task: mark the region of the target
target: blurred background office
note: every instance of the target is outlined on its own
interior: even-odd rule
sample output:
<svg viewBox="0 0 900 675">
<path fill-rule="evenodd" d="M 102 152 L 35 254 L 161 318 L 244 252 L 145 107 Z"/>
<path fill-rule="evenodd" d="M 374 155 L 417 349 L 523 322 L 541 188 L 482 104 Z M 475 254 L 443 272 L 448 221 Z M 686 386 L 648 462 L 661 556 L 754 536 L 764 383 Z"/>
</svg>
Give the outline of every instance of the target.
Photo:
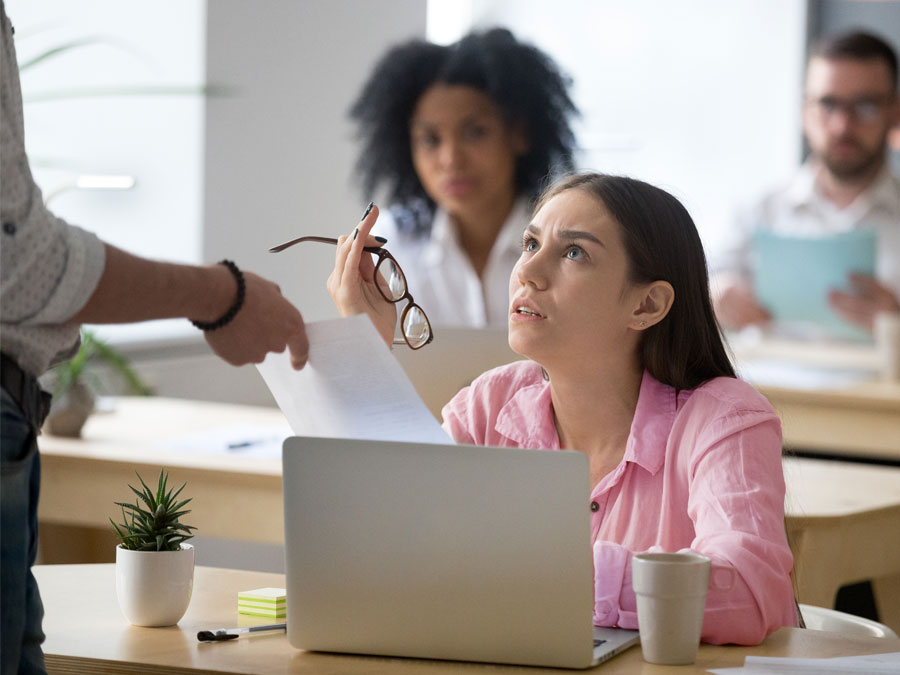
<svg viewBox="0 0 900 675">
<path fill-rule="evenodd" d="M 473 29 L 506 26 L 520 38 L 546 51 L 573 80 L 572 97 L 583 116 L 575 122 L 578 167 L 634 175 L 670 190 L 690 209 L 710 254 L 722 246 L 736 207 L 793 174 L 806 156 L 800 126 L 807 45 L 820 36 L 855 27 L 872 29 L 900 49 L 900 3 L 871 0 L 338 0 L 131 0 L 6 0 L 6 10 L 15 27 L 25 106 L 26 141 L 35 176 L 51 209 L 70 222 L 88 227 L 111 243 L 143 255 L 185 262 L 207 262 L 226 258 L 276 281 L 310 321 L 338 316 L 324 285 L 334 260 L 327 248 L 302 246 L 276 256 L 266 252 L 270 246 L 303 234 L 336 235 L 354 226 L 367 202 L 384 196 L 364 194 L 353 172 L 359 146 L 348 112 L 378 57 L 391 45 L 418 37 L 448 45 Z M 275 405 L 254 367 L 230 368 L 210 354 L 198 331 L 182 320 L 98 329 L 98 334 L 124 352 L 156 394 L 170 397 Z M 281 546 L 203 541 L 197 563 L 269 570 L 283 569 Z M 891 162 L 900 172 L 900 131 L 894 131 Z"/>
<path fill-rule="evenodd" d="M 266 253 L 269 246 L 300 234 L 334 234 L 348 230 L 372 195 L 363 194 L 352 173 L 358 147 L 347 112 L 376 59 L 388 46 L 417 36 L 448 44 L 472 29 L 502 25 L 549 53 L 574 80 L 572 96 L 583 115 L 575 125 L 578 167 L 638 176 L 674 192 L 690 208 L 710 253 L 719 247 L 735 206 L 795 171 L 805 155 L 799 121 L 806 48 L 816 36 L 854 26 L 869 27 L 900 46 L 900 3 L 857 0 L 681 0 L 516 0 L 274 0 L 261 4 L 238 0 L 143 1 L 86 0 L 74 6 L 64 0 L 10 0 L 6 8 L 16 28 L 26 113 L 26 138 L 36 177 L 53 210 L 71 222 L 86 225 L 112 243 L 145 255 L 193 263 L 232 257 L 240 265 L 276 280 L 309 321 L 337 316 L 323 285 L 333 261 L 317 246 L 276 256 Z M 101 334 L 126 350 L 158 394 L 269 404 L 272 400 L 252 368 L 230 370 L 211 356 L 186 321 L 103 328 Z M 73 46 L 28 66 L 28 60 L 67 44 Z M 895 133 L 892 161 L 900 166 L 900 140 Z"/>
</svg>

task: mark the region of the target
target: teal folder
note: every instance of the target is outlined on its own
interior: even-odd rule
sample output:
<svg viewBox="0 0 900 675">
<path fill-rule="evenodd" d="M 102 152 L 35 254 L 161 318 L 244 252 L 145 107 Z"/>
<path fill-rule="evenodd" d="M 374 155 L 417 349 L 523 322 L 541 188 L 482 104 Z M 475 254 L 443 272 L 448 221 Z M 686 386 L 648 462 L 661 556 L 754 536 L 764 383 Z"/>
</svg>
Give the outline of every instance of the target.
<svg viewBox="0 0 900 675">
<path fill-rule="evenodd" d="M 753 241 L 754 289 L 757 298 L 779 324 L 805 333 L 849 340 L 866 340 L 871 338 L 865 331 L 843 320 L 829 308 L 827 294 L 832 289 L 849 290 L 848 274 L 852 272 L 874 276 L 877 239 L 875 230 L 861 229 L 856 231 L 820 237 L 788 237 L 761 230 L 755 233 Z"/>
</svg>

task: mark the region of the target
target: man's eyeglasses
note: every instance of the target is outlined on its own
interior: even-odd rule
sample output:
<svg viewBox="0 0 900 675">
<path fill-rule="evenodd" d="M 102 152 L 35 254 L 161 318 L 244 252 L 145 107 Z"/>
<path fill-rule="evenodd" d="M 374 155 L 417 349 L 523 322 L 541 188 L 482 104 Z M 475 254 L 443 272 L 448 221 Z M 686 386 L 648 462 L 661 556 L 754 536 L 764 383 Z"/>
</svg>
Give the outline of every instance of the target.
<svg viewBox="0 0 900 675">
<path fill-rule="evenodd" d="M 384 299 L 391 303 L 398 303 L 405 299 L 409 300 L 401 315 L 402 334 L 406 344 L 413 350 L 419 349 L 432 341 L 433 335 L 429 320 L 423 310 L 414 301 L 409 291 L 404 273 L 395 259 L 386 249 L 379 247 L 364 247 L 365 251 L 372 255 L 375 266 L 375 284 Z M 280 252 L 298 243 L 311 242 L 338 244 L 338 239 L 315 236 L 305 236 L 287 242 L 269 249 L 270 252 Z"/>
<path fill-rule="evenodd" d="M 806 101 L 815 107 L 818 114 L 823 118 L 830 119 L 838 112 L 842 112 L 852 119 L 865 124 L 876 122 L 880 118 L 884 108 L 891 98 L 884 96 L 867 96 L 846 100 L 831 96 L 824 96 L 819 98 L 810 98 Z"/>
</svg>

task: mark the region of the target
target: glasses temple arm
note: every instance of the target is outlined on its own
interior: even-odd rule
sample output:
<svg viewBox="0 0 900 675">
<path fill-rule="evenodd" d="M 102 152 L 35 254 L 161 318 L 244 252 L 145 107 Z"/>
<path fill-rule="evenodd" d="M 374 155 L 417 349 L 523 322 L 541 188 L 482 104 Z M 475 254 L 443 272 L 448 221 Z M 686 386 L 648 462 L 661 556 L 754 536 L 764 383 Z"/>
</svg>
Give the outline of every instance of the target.
<svg viewBox="0 0 900 675">
<path fill-rule="evenodd" d="M 325 237 L 313 236 L 303 236 L 270 248 L 268 251 L 272 253 L 280 252 L 296 244 L 307 242 L 325 243 L 334 245 L 338 245 L 338 239 Z M 375 247 L 365 246 L 364 251 L 371 253 L 377 253 L 383 250 L 381 247 Z"/>
</svg>

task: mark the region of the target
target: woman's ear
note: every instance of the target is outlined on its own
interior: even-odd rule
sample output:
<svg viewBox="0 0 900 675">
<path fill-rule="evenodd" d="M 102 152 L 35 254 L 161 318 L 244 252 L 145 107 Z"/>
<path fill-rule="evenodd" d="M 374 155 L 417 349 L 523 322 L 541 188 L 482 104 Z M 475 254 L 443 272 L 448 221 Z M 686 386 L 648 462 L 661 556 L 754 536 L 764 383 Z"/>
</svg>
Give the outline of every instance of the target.
<svg viewBox="0 0 900 675">
<path fill-rule="evenodd" d="M 631 328 L 637 330 L 643 330 L 662 321 L 668 313 L 673 305 L 675 293 L 671 283 L 664 281 L 656 281 L 646 285 L 639 305 L 632 315 Z"/>
</svg>

